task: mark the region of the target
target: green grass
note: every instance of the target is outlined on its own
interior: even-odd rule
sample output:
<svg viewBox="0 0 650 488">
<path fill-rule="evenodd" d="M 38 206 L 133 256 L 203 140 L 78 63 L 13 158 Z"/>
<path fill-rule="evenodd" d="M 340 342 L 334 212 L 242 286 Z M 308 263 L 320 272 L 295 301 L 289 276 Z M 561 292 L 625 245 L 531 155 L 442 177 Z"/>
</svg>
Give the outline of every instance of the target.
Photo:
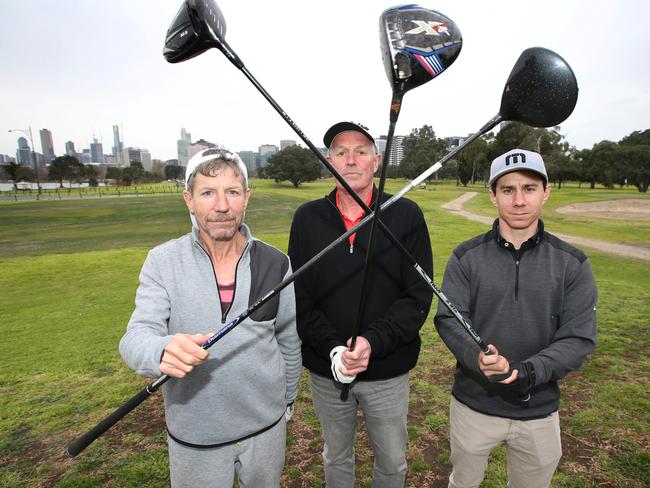
<svg viewBox="0 0 650 488">
<path fill-rule="evenodd" d="M 128 370 L 121 361 L 116 347 L 131 313 L 139 270 L 149 248 L 189 231 L 189 218 L 179 193 L 142 197 L 81 199 L 0 203 L 0 359 L 0 487 L 167 486 L 166 442 L 160 418 L 161 400 L 155 397 L 139 407 L 73 461 L 62 460 L 62 448 L 136 393 L 146 382 Z M 564 380 L 561 413 L 565 454 L 555 477 L 553 487 L 650 486 L 650 462 L 647 449 L 650 444 L 649 345 L 650 276 L 647 263 L 588 250 L 600 291 L 598 347 L 582 369 Z M 409 483 L 416 485 L 434 472 L 442 477 L 449 472 L 447 415 L 453 359 L 436 334 L 430 318 L 422 331 L 423 345 L 418 366 L 412 372 L 409 427 Z M 601 219 L 570 219 L 552 210 L 563 204 L 619 198 L 648 198 L 632 190 L 592 190 L 569 186 L 552 192 L 544 217 L 548 230 L 580 236 L 650 246 L 650 223 Z M 333 185 L 330 181 L 310 183 L 298 188 L 253 179 L 253 195 L 246 217 L 255 235 L 285 251 L 293 210 L 301 203 L 327 194 Z M 446 183 L 435 183 L 408 195 L 423 208 L 431 236 L 435 265 L 434 280 L 440 285 L 447 256 L 458 243 L 488 229 L 484 224 L 468 221 L 439 208 L 469 189 Z M 304 374 L 288 446 L 287 482 L 302 482 L 304 486 L 323 486 L 320 429 Z M 494 452 L 483 488 L 504 486 L 507 466 L 503 449 Z M 367 448 L 357 450 L 360 486 L 367 485 L 373 467 Z M 469 202 L 468 210 L 491 216 L 494 210 L 485 194 Z M 387 191 L 395 193 L 405 181 L 388 181 Z"/>
</svg>

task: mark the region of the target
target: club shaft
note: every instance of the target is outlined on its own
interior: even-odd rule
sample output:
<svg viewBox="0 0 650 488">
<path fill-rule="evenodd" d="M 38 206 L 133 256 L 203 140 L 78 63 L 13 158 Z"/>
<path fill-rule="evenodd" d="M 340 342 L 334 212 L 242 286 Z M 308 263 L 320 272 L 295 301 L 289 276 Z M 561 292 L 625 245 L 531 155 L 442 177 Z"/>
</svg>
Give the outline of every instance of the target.
<svg viewBox="0 0 650 488">
<path fill-rule="evenodd" d="M 297 125 L 256 79 L 232 49 L 225 41 L 221 40 L 222 46 L 221 50 L 226 56 L 245 76 L 305 143 L 334 177 L 362 209 L 366 212 L 367 216 L 371 216 L 373 212 L 315 146 Z M 410 253 L 381 220 L 377 219 L 374 222 L 407 259 L 425 281 L 429 284 L 436 295 L 457 319 L 475 341 L 484 353 L 489 353 L 489 349 L 458 311 L 436 286 L 432 279 L 422 269 Z M 450 151 L 440 160 L 422 173 L 377 209 L 382 211 L 441 168 L 444 164 L 465 147 L 500 123 L 503 119 L 500 113 L 491 119 L 477 132 L 473 134 L 455 148 Z M 399 115 L 403 93 L 398 95 L 394 92 L 391 106 L 390 119 L 393 129 Z M 355 328 L 352 335 L 354 348 L 359 325 L 355 323 Z M 384 153 L 390 157 L 389 147 L 392 137 L 388 137 L 387 147 Z M 363 299 L 358 308 L 362 307 Z M 364 265 L 364 277 L 366 269 Z"/>
</svg>

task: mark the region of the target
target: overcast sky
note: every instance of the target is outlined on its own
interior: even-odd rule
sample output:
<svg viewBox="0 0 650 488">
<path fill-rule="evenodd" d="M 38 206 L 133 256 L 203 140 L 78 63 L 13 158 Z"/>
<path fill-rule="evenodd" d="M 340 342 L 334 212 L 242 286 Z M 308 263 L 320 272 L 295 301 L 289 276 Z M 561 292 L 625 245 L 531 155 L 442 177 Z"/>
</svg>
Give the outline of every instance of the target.
<svg viewBox="0 0 650 488">
<path fill-rule="evenodd" d="M 113 123 L 122 126 L 124 144 L 149 149 L 154 159 L 176 158 L 176 142 L 184 126 L 195 139 L 203 138 L 235 150 L 256 150 L 260 144 L 279 144 L 281 139 L 300 139 L 248 80 L 217 49 L 183 63 L 169 65 L 162 56 L 165 33 L 180 6 L 181 0 L 0 0 L 0 153 L 15 156 L 17 134 L 7 130 L 32 128 L 36 150 L 41 151 L 39 128 L 52 130 L 56 154 L 63 154 L 65 141 L 72 140 L 78 150 L 89 147 L 93 134 L 104 142 L 104 153 L 111 153 Z M 541 46 L 557 51 L 573 68 L 581 91 L 574 114 L 560 127 L 571 144 L 582 149 L 604 139 L 617 140 L 635 130 L 650 129 L 650 65 L 648 61 L 650 2 L 643 0 L 602 1 L 440 0 L 419 5 L 440 11 L 455 22 L 463 34 L 463 48 L 456 62 L 441 76 L 405 95 L 396 133 L 405 135 L 425 124 L 432 125 L 438 137 L 473 133 L 497 113 L 504 84 L 519 54 L 528 47 Z M 397 4 L 386 0 L 264 1 L 219 0 L 227 25 L 226 40 L 258 81 L 315 144 L 322 146 L 322 134 L 334 121 L 349 120 L 365 123 L 375 137 L 387 133 L 391 90 L 381 62 L 378 23 L 382 10 Z"/>
</svg>

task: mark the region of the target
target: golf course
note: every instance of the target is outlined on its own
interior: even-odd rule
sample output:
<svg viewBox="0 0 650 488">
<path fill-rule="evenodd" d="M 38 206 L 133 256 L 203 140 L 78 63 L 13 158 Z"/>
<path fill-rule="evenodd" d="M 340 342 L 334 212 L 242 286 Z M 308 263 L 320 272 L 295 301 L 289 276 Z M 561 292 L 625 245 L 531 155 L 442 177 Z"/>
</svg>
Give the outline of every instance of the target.
<svg viewBox="0 0 650 488">
<path fill-rule="evenodd" d="M 134 307 L 139 271 L 150 248 L 189 232 L 190 220 L 178 188 L 153 192 L 88 194 L 70 194 L 67 198 L 0 202 L 0 443 L 0 487 L 169 487 L 166 435 L 161 393 L 153 395 L 72 460 L 63 456 L 64 448 L 152 381 L 138 376 L 123 365 L 117 347 Z M 562 395 L 560 408 L 563 454 L 552 487 L 650 487 L 650 261 L 609 252 L 606 244 L 622 244 L 650 252 L 650 216 L 634 210 L 650 206 L 650 195 L 631 187 L 609 189 L 568 182 L 553 190 L 542 214 L 547 232 L 604 242 L 600 249 L 578 246 L 588 254 L 599 289 L 597 348 L 581 369 L 560 381 Z M 423 344 L 417 367 L 411 372 L 407 487 L 446 487 L 451 467 L 449 460 L 448 411 L 455 360 L 436 333 L 433 321 L 437 299 L 421 332 Z M 433 182 L 406 195 L 422 208 L 429 228 L 434 259 L 434 281 L 440 287 L 448 255 L 460 242 L 486 231 L 490 225 L 442 207 L 469 192 L 479 193 L 464 203 L 463 211 L 483 217 L 496 216 L 483 183 L 462 188 L 453 182 Z M 332 180 L 320 180 L 294 188 L 291 184 L 254 179 L 246 219 L 254 236 L 286 252 L 292 215 L 301 203 L 324 196 L 333 186 Z M 324 486 L 320 427 L 312 406 L 305 370 L 288 435 L 283 488 Z M 369 486 L 372 473 L 372 455 L 361 419 L 356 448 L 356 469 L 359 486 Z M 504 448 L 494 450 L 482 487 L 504 487 L 507 478 Z M 408 181 L 387 179 L 386 192 L 397 193 Z M 219 356 L 218 342 L 209 353 Z M 592 203 L 598 211 L 582 210 Z M 604 209 L 603 202 L 620 202 Z"/>
</svg>

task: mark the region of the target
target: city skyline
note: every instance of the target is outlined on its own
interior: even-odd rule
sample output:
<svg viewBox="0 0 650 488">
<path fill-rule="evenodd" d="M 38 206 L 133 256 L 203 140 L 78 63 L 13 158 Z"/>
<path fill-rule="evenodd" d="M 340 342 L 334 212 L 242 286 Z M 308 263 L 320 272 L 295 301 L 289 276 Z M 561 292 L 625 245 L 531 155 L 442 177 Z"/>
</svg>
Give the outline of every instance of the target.
<svg viewBox="0 0 650 488">
<path fill-rule="evenodd" d="M 118 125 L 125 145 L 147 148 L 155 159 L 176 159 L 179 127 L 184 127 L 196 137 L 217 142 L 237 152 L 256 150 L 260 145 L 290 139 L 301 140 L 236 68 L 216 49 L 181 64 L 167 64 L 162 55 L 165 32 L 181 4 L 180 0 L 160 0 L 154 9 L 146 0 L 108 2 L 36 2 L 6 2 L 0 5 L 0 26 L 6 38 L 17 42 L 0 44 L 4 97 L 0 97 L 0 153 L 15 157 L 17 136 L 7 130 L 33 128 L 35 148 L 39 150 L 39 129 L 51 130 L 55 154 L 64 154 L 66 140 L 86 148 L 95 136 L 110 155 L 113 125 Z M 433 7 L 452 18 L 463 34 L 464 45 L 457 61 L 444 74 L 406 95 L 395 134 L 407 135 L 415 128 L 431 124 L 438 137 L 463 136 L 476 131 L 497 112 L 504 83 L 520 52 L 531 46 L 544 46 L 561 54 L 575 71 L 581 91 L 575 111 L 561 127 L 569 143 L 581 149 L 605 139 L 616 141 L 635 130 L 648 129 L 650 106 L 650 66 L 643 61 L 650 34 L 643 23 L 650 5 L 640 0 L 577 2 L 550 0 L 533 4 L 507 0 L 492 4 L 474 1 L 439 0 Z M 251 6 L 232 0 L 219 0 L 228 28 L 226 38 L 251 72 L 316 146 L 320 146 L 323 132 L 333 123 L 345 119 L 364 123 L 376 137 L 387 132 L 390 93 L 380 56 L 377 21 L 383 9 L 395 4 L 389 0 L 349 2 L 338 0 L 312 4 L 308 13 L 303 4 L 293 0 Z"/>
</svg>

